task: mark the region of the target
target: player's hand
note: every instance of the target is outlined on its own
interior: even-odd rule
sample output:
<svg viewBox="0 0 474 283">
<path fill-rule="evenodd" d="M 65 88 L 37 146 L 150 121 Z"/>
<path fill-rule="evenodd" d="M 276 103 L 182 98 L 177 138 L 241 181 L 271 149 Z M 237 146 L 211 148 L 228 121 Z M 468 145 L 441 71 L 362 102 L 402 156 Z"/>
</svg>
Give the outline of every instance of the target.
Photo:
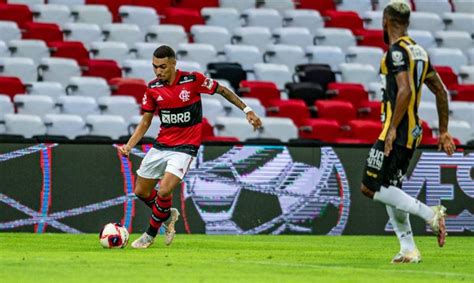
<svg viewBox="0 0 474 283">
<path fill-rule="evenodd" d="M 262 123 L 260 119 L 255 113 L 256 112 L 251 111 L 246 114 L 246 117 L 248 121 L 253 127 L 254 131 L 262 127 Z"/>
<path fill-rule="evenodd" d="M 388 157 L 392 149 L 394 140 L 396 139 L 396 129 L 394 128 L 390 128 L 385 139 L 384 151 L 384 155 L 387 157 Z"/>
<path fill-rule="evenodd" d="M 438 150 L 442 150 L 448 154 L 450 156 L 453 154 L 456 148 L 452 136 L 447 132 L 443 132 L 445 133 L 440 134 L 438 142 Z"/>
<path fill-rule="evenodd" d="M 129 157 L 130 151 L 131 151 L 131 147 L 125 144 L 126 145 L 123 145 L 120 147 L 119 148 L 120 153 L 123 155 L 127 157 Z"/>
</svg>

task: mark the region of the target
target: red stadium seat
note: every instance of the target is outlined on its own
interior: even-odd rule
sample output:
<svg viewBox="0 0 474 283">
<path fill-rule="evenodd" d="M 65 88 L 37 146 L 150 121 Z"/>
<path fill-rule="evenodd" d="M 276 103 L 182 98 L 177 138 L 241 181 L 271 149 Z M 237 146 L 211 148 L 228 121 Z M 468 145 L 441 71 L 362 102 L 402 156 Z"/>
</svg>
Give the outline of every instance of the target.
<svg viewBox="0 0 474 283">
<path fill-rule="evenodd" d="M 341 137 L 343 138 L 336 138 L 334 142 L 338 144 L 364 144 L 368 143 L 366 141 L 361 139 L 347 138 Z"/>
<path fill-rule="evenodd" d="M 198 11 L 205 7 L 219 7 L 219 1 L 217 0 L 174 0 L 174 6 L 178 8 L 181 8 L 194 9 Z"/>
<path fill-rule="evenodd" d="M 89 59 L 89 52 L 85 47 L 82 42 L 74 41 L 61 41 L 59 42 L 49 42 L 48 45 L 50 48 L 52 58 L 53 57 L 58 57 L 75 59 L 78 63 L 78 64 L 82 66 L 86 65 Z"/>
<path fill-rule="evenodd" d="M 266 81 L 241 81 L 239 91 L 239 93 L 245 97 L 250 97 L 259 99 L 263 106 L 267 106 L 270 100 L 275 99 L 280 99 L 280 92 L 277 87 L 275 83 Z"/>
<path fill-rule="evenodd" d="M 63 34 L 60 28 L 57 24 L 51 23 L 35 23 L 31 22 L 24 25 L 25 31 L 22 37 L 24 39 L 39 39 L 45 41 L 46 43 L 54 41 L 63 41 Z"/>
<path fill-rule="evenodd" d="M 203 138 L 203 142 L 233 142 L 231 143 L 239 142 L 239 139 L 235 137 L 223 136 L 208 136 Z"/>
<path fill-rule="evenodd" d="M 13 21 L 17 23 L 20 28 L 24 28 L 26 23 L 31 22 L 33 21 L 33 17 L 32 13 L 27 5 L 17 4 L 0 4 L 0 21 Z"/>
<path fill-rule="evenodd" d="M 458 79 L 452 68 L 447 66 L 435 66 L 434 68 L 438 73 L 443 82 L 449 90 L 450 89 L 455 89 L 458 84 Z"/>
<path fill-rule="evenodd" d="M 348 121 L 352 120 L 356 118 L 356 111 L 351 103 L 346 101 L 323 100 L 319 100 L 315 102 L 316 109 L 317 107 L 318 118 L 333 119 L 337 120 L 342 126 L 347 125 Z"/>
<path fill-rule="evenodd" d="M 341 128 L 337 120 L 331 119 L 320 119 L 318 118 L 314 119 L 307 119 L 302 122 L 299 132 L 299 138 L 319 140 L 330 143 L 334 142 L 336 139 L 340 137 Z"/>
<path fill-rule="evenodd" d="M 362 103 L 368 101 L 368 94 L 363 85 L 359 84 L 347 83 L 331 83 L 328 85 L 328 89 L 327 93 L 330 95 L 334 95 L 333 100 L 338 100 L 349 101 L 353 105 L 356 110 L 360 108 Z"/>
<path fill-rule="evenodd" d="M 310 114 L 308 109 L 304 100 L 298 99 L 283 100 L 279 99 L 273 99 L 275 100 L 270 100 L 268 105 L 267 112 L 267 116 L 272 117 L 286 117 L 292 119 L 294 123 L 298 126 L 300 126 L 304 120 L 310 118 Z"/>
<path fill-rule="evenodd" d="M 360 118 L 372 120 L 376 121 L 380 121 L 381 117 L 381 102 L 379 101 L 364 101 L 360 104 L 360 108 L 358 109 Z"/>
<path fill-rule="evenodd" d="M 420 122 L 422 122 L 423 136 L 423 138 L 427 137 L 425 138 L 433 137 L 433 132 L 431 128 L 427 122 L 423 120 Z"/>
<path fill-rule="evenodd" d="M 122 78 L 113 78 L 109 80 L 109 84 L 112 90 L 112 95 L 126 95 L 133 96 L 136 100 L 138 104 L 142 103 L 143 96 L 147 88 L 147 85 L 145 81 L 141 79 L 127 78 Z"/>
<path fill-rule="evenodd" d="M 210 137 L 214 137 L 214 133 L 213 128 L 206 118 L 203 117 L 202 120 L 202 138 L 204 139 Z"/>
<path fill-rule="evenodd" d="M 383 39 L 383 31 L 381 30 L 371 30 L 359 29 L 353 31 L 358 43 L 358 45 L 365 46 L 378 47 L 384 49 L 386 52 L 388 49 L 388 47 L 385 43 Z"/>
<path fill-rule="evenodd" d="M 350 11 L 326 11 L 325 16 L 329 18 L 325 23 L 325 27 L 340 28 L 344 28 L 349 29 L 353 31 L 359 29 L 363 29 L 363 22 L 357 13 Z"/>
<path fill-rule="evenodd" d="M 174 2 L 174 0 L 131 0 L 131 4 L 135 6 L 141 6 L 154 8 L 158 14 L 163 15 L 166 9 L 172 6 L 172 2 Z"/>
<path fill-rule="evenodd" d="M 204 19 L 201 16 L 199 11 L 194 10 L 190 9 L 172 8 L 168 8 L 165 10 L 164 17 L 165 17 L 162 21 L 163 24 L 174 24 L 183 26 L 185 28 L 186 32 L 190 32 L 191 26 L 196 25 L 204 25 L 205 23 Z"/>
<path fill-rule="evenodd" d="M 380 134 L 382 130 L 382 124 L 379 122 L 367 120 L 352 120 L 348 122 L 350 127 L 349 133 L 352 138 L 362 140 L 366 143 L 371 144 L 375 142 Z"/>
<path fill-rule="evenodd" d="M 298 0 L 300 1 L 296 1 L 298 8 L 303 9 L 313 9 L 319 11 L 320 13 L 324 13 L 325 11 L 332 10 L 336 10 L 336 6 L 334 0 L 317 0 L 319 1 L 311 0 Z"/>
<path fill-rule="evenodd" d="M 120 18 L 118 10 L 121 5 L 132 5 L 133 0 L 86 0 L 86 4 L 103 5 L 107 6 L 110 12 L 112 13 L 114 22 L 119 22 Z"/>
<path fill-rule="evenodd" d="M 122 71 L 116 61 L 112 60 L 100 60 L 90 59 L 84 67 L 83 77 L 84 76 L 102 77 L 108 81 L 113 78 L 120 77 L 122 76 Z"/>
<path fill-rule="evenodd" d="M 15 77 L 9 77 L 1 76 L 0 79 L 0 94 L 4 94 L 8 95 L 11 99 L 13 102 L 13 97 L 18 94 L 24 94 L 26 91 L 26 89 L 22 82 L 19 78 Z"/>
<path fill-rule="evenodd" d="M 453 101 L 461 101 L 474 102 L 474 84 L 469 84 L 465 85 L 461 84 L 462 85 L 457 85 L 452 88 L 451 95 Z"/>
</svg>

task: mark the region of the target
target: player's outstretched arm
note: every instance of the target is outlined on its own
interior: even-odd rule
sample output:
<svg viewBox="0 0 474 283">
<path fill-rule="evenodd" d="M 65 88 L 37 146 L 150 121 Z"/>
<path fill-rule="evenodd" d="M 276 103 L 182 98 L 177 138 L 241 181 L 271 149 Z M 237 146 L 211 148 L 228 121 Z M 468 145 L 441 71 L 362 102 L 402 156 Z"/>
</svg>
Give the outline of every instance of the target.
<svg viewBox="0 0 474 283">
<path fill-rule="evenodd" d="M 217 88 L 216 92 L 223 96 L 227 100 L 244 112 L 245 112 L 248 122 L 253 126 L 254 130 L 256 130 L 262 127 L 262 123 L 260 119 L 253 110 L 244 103 L 234 92 L 223 86 L 219 85 Z"/>
<path fill-rule="evenodd" d="M 438 74 L 434 73 L 433 75 L 429 76 L 425 79 L 425 84 L 427 85 L 431 92 L 435 94 L 436 98 L 436 102 L 439 122 L 439 130 L 440 134 L 438 143 L 439 149 L 445 151 L 449 155 L 453 154 L 456 148 L 453 139 L 448 131 L 449 114 L 448 99 L 448 94 L 445 87 Z"/>
<path fill-rule="evenodd" d="M 145 112 L 140 122 L 132 135 L 126 144 L 120 147 L 119 149 L 121 153 L 122 154 L 128 157 L 132 148 L 141 140 L 149 128 L 151 124 L 153 117 L 153 113 L 149 112 Z"/>
</svg>

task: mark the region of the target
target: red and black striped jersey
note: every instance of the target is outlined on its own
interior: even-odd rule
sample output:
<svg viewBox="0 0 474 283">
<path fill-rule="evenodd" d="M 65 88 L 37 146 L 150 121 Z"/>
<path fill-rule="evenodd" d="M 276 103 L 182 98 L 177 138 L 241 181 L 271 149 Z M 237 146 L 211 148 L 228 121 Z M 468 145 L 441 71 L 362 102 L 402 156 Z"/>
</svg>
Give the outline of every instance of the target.
<svg viewBox="0 0 474 283">
<path fill-rule="evenodd" d="M 218 86 L 217 82 L 198 72 L 188 72 L 177 70 L 175 80 L 170 84 L 164 84 L 160 80 L 156 79 L 150 82 L 143 98 L 142 105 L 142 110 L 146 112 L 158 113 L 161 123 L 161 127 L 154 146 L 156 148 L 184 152 L 195 156 L 202 140 L 201 134 L 202 122 L 202 107 L 200 94 L 214 94 Z"/>
</svg>

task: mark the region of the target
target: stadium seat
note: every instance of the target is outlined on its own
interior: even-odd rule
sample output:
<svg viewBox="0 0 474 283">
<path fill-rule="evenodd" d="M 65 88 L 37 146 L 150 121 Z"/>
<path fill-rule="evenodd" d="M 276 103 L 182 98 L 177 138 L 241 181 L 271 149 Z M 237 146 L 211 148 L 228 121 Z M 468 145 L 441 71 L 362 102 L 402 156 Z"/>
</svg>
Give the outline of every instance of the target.
<svg viewBox="0 0 474 283">
<path fill-rule="evenodd" d="M 277 44 L 275 45 L 272 44 L 267 46 L 263 55 L 264 61 L 265 63 L 280 64 L 286 65 L 290 71 L 296 70 L 294 66 L 308 63 L 308 59 L 305 54 L 302 48 L 296 45 Z"/>
<path fill-rule="evenodd" d="M 118 140 L 122 136 L 128 136 L 129 134 L 128 129 L 128 125 L 125 121 L 123 117 L 116 115 L 88 115 L 85 120 L 87 126 L 90 130 L 89 135 L 98 136 L 104 136 L 112 138 L 110 139 Z"/>
<path fill-rule="evenodd" d="M 26 91 L 30 96 L 37 95 L 45 95 L 51 97 L 55 102 L 58 97 L 66 95 L 65 88 L 58 82 L 33 82 L 27 85 L 26 86 Z"/>
<path fill-rule="evenodd" d="M 166 44 L 175 49 L 182 43 L 188 43 L 188 37 L 183 27 L 179 25 L 159 24 L 161 25 L 154 25 L 149 27 L 146 34 L 145 41 L 150 42 L 155 42 L 163 44 Z"/>
<path fill-rule="evenodd" d="M 240 12 L 250 8 L 255 8 L 256 6 L 256 1 L 254 0 L 241 0 L 237 1 L 233 0 L 219 0 L 219 7 L 224 8 L 231 8 L 235 9 Z"/>
<path fill-rule="evenodd" d="M 336 5 L 334 1 L 332 0 L 320 0 L 316 1 L 312 0 L 300 0 L 296 2 L 298 8 L 307 9 L 311 9 L 316 10 L 323 14 L 325 12 L 329 10 L 336 10 Z"/>
<path fill-rule="evenodd" d="M 112 23 L 112 15 L 107 6 L 103 5 L 95 5 L 89 4 L 91 5 L 80 5 L 71 7 L 71 13 L 76 23 L 83 23 L 96 24 L 100 26 L 105 24 Z"/>
<path fill-rule="evenodd" d="M 266 111 L 264 107 L 261 103 L 259 99 L 255 98 L 246 97 L 242 98 L 241 98 L 246 105 L 252 108 L 253 111 L 260 117 L 266 117 Z M 226 111 L 226 116 L 229 117 L 236 117 L 245 118 L 245 113 L 228 102 L 225 104 L 223 104 L 224 108 Z"/>
<path fill-rule="evenodd" d="M 83 96 L 92 97 L 96 99 L 103 97 L 108 97 L 112 94 L 110 88 L 105 79 L 98 77 L 71 77 L 68 84 L 66 88 L 66 94 L 73 96 Z"/>
<path fill-rule="evenodd" d="M 409 28 L 411 29 L 418 30 L 424 30 L 432 32 L 441 31 L 439 30 L 444 30 L 445 26 L 443 21 L 439 15 L 433 13 L 419 12 L 412 12 L 410 16 L 410 24 Z"/>
<path fill-rule="evenodd" d="M 231 35 L 227 29 L 223 27 L 212 26 L 202 25 L 194 25 L 191 29 L 192 38 L 195 43 L 205 44 L 209 44 L 213 46 L 218 53 L 223 53 L 225 45 L 230 44 L 231 40 Z"/>
<path fill-rule="evenodd" d="M 259 134 L 258 138 L 271 139 L 278 139 L 283 142 L 287 142 L 291 139 L 294 139 L 298 137 L 298 130 L 292 120 L 288 118 L 276 117 L 262 117 L 261 119 L 263 124 L 262 129 Z M 252 128 L 250 127 L 247 125 L 248 128 Z"/>
<path fill-rule="evenodd" d="M 452 68 L 455 73 L 459 73 L 461 66 L 468 65 L 468 60 L 461 50 L 456 48 L 432 48 L 428 50 L 432 65 L 437 66 L 448 66 Z"/>
<path fill-rule="evenodd" d="M 201 16 L 199 11 L 194 10 L 190 9 L 172 8 L 166 8 L 163 15 L 164 17 L 161 22 L 164 24 L 168 24 L 181 25 L 184 29 L 188 33 L 193 25 L 203 25 L 205 24 L 204 20 Z"/>
<path fill-rule="evenodd" d="M 150 60 L 136 60 L 128 59 L 130 60 L 125 60 L 123 64 L 122 69 L 124 73 L 124 77 L 128 78 L 141 79 L 145 81 L 145 82 L 149 82 L 154 79 L 156 78 L 156 76 L 153 71 L 152 67 L 150 63 Z"/>
<path fill-rule="evenodd" d="M 103 79 L 109 80 L 113 78 L 122 76 L 122 70 L 119 66 L 116 61 L 112 60 L 102 60 L 90 59 L 84 67 L 83 76 L 100 77 L 105 78 Z M 125 62 L 127 61 L 129 60 L 125 60 Z"/>
<path fill-rule="evenodd" d="M 5 122 L 5 133 L 11 135 L 21 135 L 25 138 L 32 138 L 33 136 L 46 134 L 46 128 L 42 120 L 39 116 L 35 115 L 19 114 L 7 114 L 4 116 Z"/>
<path fill-rule="evenodd" d="M 354 31 L 359 29 L 363 29 L 363 21 L 356 12 L 348 11 L 326 11 L 325 15 L 326 17 L 325 27 L 334 28 L 341 28 L 348 29 Z"/>
<path fill-rule="evenodd" d="M 448 13 L 452 11 L 452 6 L 451 8 L 450 0 L 416 0 L 415 3 L 417 12 L 423 12 L 434 13 L 440 16 L 441 16 L 445 13 Z"/>
<path fill-rule="evenodd" d="M 17 39 L 21 39 L 22 36 L 21 31 L 16 22 L 6 21 L 4 21 L 0 19 L 0 40 L 4 41 L 6 43 L 10 41 L 11 40 Z"/>
<path fill-rule="evenodd" d="M 176 51 L 177 59 L 187 61 L 193 61 L 198 63 L 202 66 L 207 66 L 210 62 L 216 61 L 217 53 L 216 49 L 212 45 L 208 44 L 198 43 L 180 43 Z"/>
<path fill-rule="evenodd" d="M 236 28 L 241 26 L 240 14 L 236 9 L 232 8 L 203 8 L 201 11 L 201 15 L 205 22 L 206 26 L 213 26 L 226 28 L 230 33 Z"/>
<path fill-rule="evenodd" d="M 460 69 L 459 75 L 462 79 L 462 83 L 465 84 L 474 84 L 474 66 L 472 65 L 468 65 L 470 66 L 462 66 Z"/>
<path fill-rule="evenodd" d="M 281 13 L 288 10 L 294 10 L 295 8 L 295 3 L 291 0 L 265 0 L 261 6 L 258 7 L 260 8 L 275 9 Z"/>
<path fill-rule="evenodd" d="M 3 73 L 0 77 L 0 94 L 4 94 L 10 97 L 11 101 L 13 101 L 13 97 L 18 94 L 22 94 L 26 93 L 26 89 L 19 77 L 12 77 L 4 76 Z"/>
<path fill-rule="evenodd" d="M 231 40 L 232 44 L 245 45 L 252 45 L 257 47 L 262 52 L 265 50 L 266 46 L 273 43 L 273 38 L 269 28 L 263 27 L 239 27 L 234 30 L 233 36 Z"/>
<path fill-rule="evenodd" d="M 25 28 L 25 24 L 33 21 L 33 17 L 32 13 L 27 5 L 19 4 L 0 4 L 0 21 L 10 21 L 14 22 L 21 28 Z"/>
<path fill-rule="evenodd" d="M 352 63 L 344 63 L 340 65 L 342 82 L 359 83 L 364 85 L 366 88 L 370 82 L 376 82 L 380 80 L 378 73 L 371 65 L 367 65 Z"/>
<path fill-rule="evenodd" d="M 163 14 L 164 12 L 167 8 L 172 6 L 172 4 L 173 0 L 160 0 L 159 3 L 155 0 L 132 0 L 132 6 L 149 7 L 155 9 L 156 13 L 159 14 Z"/>
<path fill-rule="evenodd" d="M 372 101 L 382 101 L 383 99 L 383 94 L 382 92 L 385 87 L 385 86 L 382 81 L 378 81 L 380 82 L 372 82 L 368 84 L 367 91 L 369 95 L 369 99 Z"/>
<path fill-rule="evenodd" d="M 314 45 L 335 46 L 339 46 L 342 50 L 346 50 L 350 46 L 356 46 L 356 39 L 352 33 L 349 29 L 333 28 L 322 28 L 315 31 Z"/>
<path fill-rule="evenodd" d="M 368 94 L 367 92 L 362 84 L 342 83 L 334 83 L 328 83 L 328 89 L 327 93 L 330 95 L 332 100 L 346 101 L 350 102 L 353 106 L 355 110 L 357 110 L 362 107 L 362 103 L 363 103 L 369 100 Z"/>
<path fill-rule="evenodd" d="M 43 95 L 16 95 L 13 100 L 18 114 L 22 114 L 37 115 L 41 117 L 47 114 L 51 114 L 56 113 L 55 104 L 54 100 L 51 97 Z"/>
<path fill-rule="evenodd" d="M 346 59 L 348 63 L 354 63 L 371 65 L 377 71 L 380 67 L 380 63 L 385 52 L 380 48 L 375 47 L 357 46 L 352 46 L 347 49 Z"/>
<path fill-rule="evenodd" d="M 63 32 L 65 36 L 65 40 L 70 41 L 75 41 L 82 42 L 87 49 L 91 43 L 95 41 L 103 41 L 103 36 L 102 32 L 100 28 L 97 24 L 87 23 L 66 23 L 64 26 Z"/>
<path fill-rule="evenodd" d="M 408 30 L 408 34 L 417 44 L 421 46 L 426 50 L 430 49 L 431 48 L 436 48 L 437 46 L 436 40 L 430 31 L 422 30 Z"/>
<path fill-rule="evenodd" d="M 280 99 L 280 92 L 277 86 L 274 82 L 268 81 L 242 81 L 240 84 L 239 93 L 245 97 L 258 98 L 262 104 L 262 105 L 267 106 L 269 105 L 269 101 L 273 99 Z"/>
<path fill-rule="evenodd" d="M 86 0 L 86 3 L 88 6 L 93 5 L 102 5 L 107 7 L 109 12 L 112 14 L 112 19 L 115 23 L 120 21 L 119 8 L 122 5 L 130 4 L 134 1 L 132 0 Z"/>
<path fill-rule="evenodd" d="M 356 35 L 357 43 L 358 45 L 376 47 L 380 48 L 386 51 L 388 47 L 385 43 L 383 39 L 383 31 L 381 30 L 369 30 L 359 29 L 361 30 L 357 30 L 353 33 Z"/>
<path fill-rule="evenodd" d="M 230 136 L 238 138 L 241 141 L 251 138 L 258 138 L 258 131 L 254 131 L 252 127 L 248 123 L 245 119 L 234 117 L 217 117 L 215 125 L 216 132 L 216 136 L 226 136 L 226 137 Z"/>
<path fill-rule="evenodd" d="M 380 11 L 366 11 L 361 14 L 361 16 L 364 22 L 364 28 L 368 30 L 379 30 L 383 28 L 382 21 L 383 17 L 383 13 Z"/>
<path fill-rule="evenodd" d="M 297 9 L 293 10 L 287 10 L 283 11 L 283 27 L 298 27 L 307 28 L 313 36 L 316 30 L 320 28 L 324 28 L 324 20 L 321 16 L 318 11 L 307 9 Z"/>
<path fill-rule="evenodd" d="M 458 48 L 465 52 L 470 48 L 474 46 L 473 44 L 473 40 L 470 33 L 463 31 L 438 31 L 434 34 L 439 47 L 442 48 Z"/>
<path fill-rule="evenodd" d="M 382 130 L 382 124 L 380 121 L 360 120 L 350 120 L 349 123 L 350 131 L 349 129 L 349 134 L 351 138 L 362 140 L 367 144 L 371 144 L 375 143 Z"/>
<path fill-rule="evenodd" d="M 77 115 L 63 114 L 48 114 L 44 116 L 43 120 L 46 127 L 46 135 L 53 136 L 64 136 L 71 140 L 76 138 L 77 136 L 84 135 L 88 135 L 88 129 L 85 122 L 82 117 Z"/>
<path fill-rule="evenodd" d="M 24 39 L 33 39 L 44 40 L 46 43 L 54 41 L 63 41 L 63 33 L 60 29 L 58 25 L 53 23 L 26 23 L 24 26 L 25 30 L 22 37 Z"/>
<path fill-rule="evenodd" d="M 84 118 L 88 115 L 95 114 L 100 114 L 100 110 L 95 99 L 93 97 L 71 96 L 62 96 L 57 99 L 56 104 L 60 109 L 60 113 L 65 114 L 69 114 L 78 115 Z"/>
<path fill-rule="evenodd" d="M 221 102 L 217 99 L 203 95 L 201 100 L 203 111 L 203 115 L 208 121 L 211 125 L 215 124 L 218 117 L 222 117 L 226 116 L 226 112 Z"/>
<path fill-rule="evenodd" d="M 193 61 L 190 61 L 178 60 L 176 66 L 177 69 L 189 72 L 199 72 L 204 73 L 206 72 L 206 68 L 197 62 Z"/>
<path fill-rule="evenodd" d="M 247 79 L 246 72 L 243 70 L 241 65 L 237 63 L 218 62 L 220 63 L 212 63 L 208 65 L 208 72 L 212 78 L 219 79 L 224 79 L 228 81 L 231 85 L 233 89 L 238 89 L 240 82 Z"/>
<path fill-rule="evenodd" d="M 84 5 L 86 4 L 86 0 L 48 0 L 48 5 L 53 4 L 64 5 L 71 6 L 80 5 Z"/>
<path fill-rule="evenodd" d="M 115 60 L 120 66 L 125 60 L 130 59 L 129 50 L 127 44 L 123 42 L 119 42 L 109 41 L 104 42 L 100 41 L 101 42 L 92 42 L 90 46 L 90 52 L 93 56 L 93 59 L 102 59 Z"/>
<path fill-rule="evenodd" d="M 419 117 L 428 123 L 428 125 L 433 126 L 434 122 L 438 120 L 438 117 L 436 107 L 436 103 L 434 102 L 429 102 L 421 101 L 418 108 L 418 113 Z"/>
<path fill-rule="evenodd" d="M 356 111 L 351 103 L 346 101 L 326 100 L 317 100 L 315 103 L 316 109 L 317 107 L 318 118 L 333 119 L 337 120 L 341 126 L 347 125 L 350 120 L 354 120 L 356 117 Z M 341 115 L 342 112 L 345 115 Z"/>
<path fill-rule="evenodd" d="M 319 84 L 325 91 L 329 83 L 334 82 L 336 79 L 335 74 L 328 65 L 312 64 L 304 64 L 302 65 L 298 65 L 295 69 L 295 73 L 298 77 L 300 82 L 311 82 Z"/>
<path fill-rule="evenodd" d="M 265 27 L 271 29 L 269 30 L 282 26 L 282 18 L 278 11 L 274 9 L 256 8 L 251 8 L 242 12 L 241 16 L 244 20 L 244 26 L 253 27 Z"/>
<path fill-rule="evenodd" d="M 459 101 L 474 102 L 474 84 L 469 84 L 465 85 L 457 85 L 450 90 L 451 96 L 453 101 Z"/>
<path fill-rule="evenodd" d="M 474 103 L 470 102 L 460 101 L 453 101 L 449 103 L 450 114 L 451 118 L 455 120 L 463 120 L 469 123 L 471 127 L 471 130 L 474 126 Z M 471 93 L 471 96 L 473 96 L 473 93 Z"/>
<path fill-rule="evenodd" d="M 137 104 L 141 104 L 142 102 L 143 96 L 147 88 L 146 82 L 141 79 L 119 78 L 114 78 L 108 81 L 113 95 L 127 95 L 135 98 Z"/>
<path fill-rule="evenodd" d="M 371 11 L 372 9 L 372 1 L 370 0 L 342 0 L 337 6 L 337 10 L 340 11 L 353 11 L 359 14 L 361 14 L 366 11 Z"/>
<path fill-rule="evenodd" d="M 303 27 L 285 27 L 281 28 L 275 28 L 273 31 L 273 37 L 275 38 L 276 44 L 295 45 L 300 47 L 304 49 L 305 47 L 313 45 L 313 36 L 307 28 Z"/>
<path fill-rule="evenodd" d="M 83 43 L 78 41 L 64 41 L 59 42 L 48 42 L 49 49 L 51 53 L 51 57 L 56 57 L 74 59 L 81 66 L 86 64 L 89 59 L 89 53 Z"/>
<path fill-rule="evenodd" d="M 36 5 L 43 4 L 47 1 L 45 0 L 2 0 L 4 1 L 0 1 L 0 2 L 4 3 L 6 2 L 10 4 L 21 4 L 26 5 L 31 9 L 32 7 Z"/>
<path fill-rule="evenodd" d="M 193 9 L 199 11 L 203 8 L 208 7 L 218 7 L 219 5 L 219 0 L 177 0 L 172 4 L 176 7 L 182 8 Z"/>
<path fill-rule="evenodd" d="M 296 99 L 303 100 L 307 106 L 313 106 L 315 101 L 319 99 L 326 99 L 327 97 L 324 89 L 318 83 L 310 82 L 299 82 L 297 83 L 286 83 L 285 87 L 288 93 L 288 97 L 291 99 Z"/>
<path fill-rule="evenodd" d="M 102 27 L 102 31 L 104 35 L 104 41 L 113 42 L 121 42 L 126 43 L 129 48 L 136 42 L 144 41 L 144 35 L 141 30 L 139 26 L 134 24 L 116 23 L 110 24 L 104 24 Z"/>
<path fill-rule="evenodd" d="M 127 24 L 134 24 L 138 26 L 141 32 L 144 39 L 145 32 L 149 26 L 156 25 L 160 23 L 159 15 L 157 14 L 155 9 L 150 7 L 142 7 L 126 5 L 119 6 L 119 12 L 121 19 L 122 23 Z"/>
<path fill-rule="evenodd" d="M 310 118 L 310 113 L 304 100 L 296 99 L 283 100 L 279 99 L 270 100 L 267 106 L 267 117 L 284 117 L 289 118 L 293 121 L 295 125 L 300 126 L 304 120 Z"/>
<path fill-rule="evenodd" d="M 332 71 L 339 71 L 339 65 L 346 62 L 346 56 L 342 49 L 336 46 L 309 46 L 305 48 L 306 54 L 309 58 L 309 63 L 314 64 L 322 64 L 329 65 Z"/>
<path fill-rule="evenodd" d="M 159 117 L 155 116 L 152 120 L 151 124 L 144 136 L 145 137 L 152 138 L 156 138 L 160 130 L 161 121 L 160 121 Z M 132 134 L 135 129 L 138 125 L 142 118 L 142 116 L 138 115 L 130 118 L 129 134 Z"/>
<path fill-rule="evenodd" d="M 318 140 L 329 143 L 334 143 L 335 139 L 339 138 L 341 129 L 339 124 L 337 120 L 331 119 L 322 119 L 318 118 L 314 119 L 305 119 L 299 129 L 299 137 L 305 139 L 309 139 Z"/>
<path fill-rule="evenodd" d="M 381 119 L 381 105 L 382 105 L 380 101 L 369 101 L 365 100 L 360 102 L 360 109 L 356 109 L 357 112 L 358 110 L 358 115 L 360 119 L 377 121 L 378 123 Z"/>
<path fill-rule="evenodd" d="M 36 67 L 35 62 L 30 58 L 21 57 L 15 58 L 3 57 L 5 58 L 0 58 L 0 76 L 7 76 L 18 77 L 21 81 L 25 83 L 32 82 L 37 80 Z"/>
<path fill-rule="evenodd" d="M 474 14 L 471 14 L 462 12 L 458 12 L 456 13 L 444 13 L 442 17 L 444 22 L 446 26 L 446 30 L 449 31 L 464 31 L 473 34 L 472 27 L 474 24 Z"/>
<path fill-rule="evenodd" d="M 140 114 L 140 105 L 136 103 L 135 99 L 130 96 L 105 96 L 97 98 L 97 102 L 101 111 L 101 115 L 118 115 L 122 117 L 127 121 L 132 117 Z"/>
<path fill-rule="evenodd" d="M 65 5 L 53 4 L 42 4 L 40 5 L 34 5 L 31 9 L 33 13 L 34 19 L 35 22 L 46 23 L 54 23 L 61 27 L 66 23 L 72 22 L 74 20 L 71 16 L 71 12 L 69 7 Z"/>
<path fill-rule="evenodd" d="M 141 59 L 150 60 L 152 57 L 154 52 L 159 44 L 160 43 L 144 42 L 136 42 L 130 50 L 131 56 L 135 59 Z"/>
<path fill-rule="evenodd" d="M 284 89 L 285 83 L 292 81 L 292 73 L 286 65 L 278 64 L 274 64 L 256 63 L 254 66 L 254 71 L 256 80 L 263 81 L 271 81 L 275 83 L 280 90 Z"/>
<path fill-rule="evenodd" d="M 263 56 L 258 47 L 250 45 L 226 45 L 224 48 L 224 52 L 226 57 L 226 61 L 231 62 L 236 62 L 240 64 L 245 71 L 252 71 L 255 63 L 263 63 Z"/>
<path fill-rule="evenodd" d="M 448 89 L 451 89 L 456 87 L 458 83 L 458 79 L 452 68 L 448 66 L 435 66 L 434 68 L 437 72 L 444 83 Z"/>
<path fill-rule="evenodd" d="M 53 81 L 61 83 L 65 87 L 69 81 L 69 78 L 75 76 L 81 76 L 81 72 L 80 68 L 78 64 L 75 60 L 71 59 L 63 58 L 43 58 L 40 60 L 40 64 L 38 68 L 38 77 L 43 81 Z"/>
<path fill-rule="evenodd" d="M 37 65 L 40 59 L 44 57 L 49 57 L 50 55 L 49 50 L 45 42 L 41 40 L 11 40 L 8 44 L 11 53 L 11 57 L 27 57 L 33 59 L 34 63 Z"/>
<path fill-rule="evenodd" d="M 0 128 L 3 127 L 3 130 L 0 130 L 0 133 L 4 132 L 4 122 L 4 115 L 7 114 L 13 114 L 15 111 L 14 105 L 11 101 L 11 100 L 10 96 L 2 94 L 0 94 Z"/>
<path fill-rule="evenodd" d="M 469 13 L 474 13 L 474 7 L 471 0 L 452 0 L 452 3 L 456 12 Z"/>
</svg>

